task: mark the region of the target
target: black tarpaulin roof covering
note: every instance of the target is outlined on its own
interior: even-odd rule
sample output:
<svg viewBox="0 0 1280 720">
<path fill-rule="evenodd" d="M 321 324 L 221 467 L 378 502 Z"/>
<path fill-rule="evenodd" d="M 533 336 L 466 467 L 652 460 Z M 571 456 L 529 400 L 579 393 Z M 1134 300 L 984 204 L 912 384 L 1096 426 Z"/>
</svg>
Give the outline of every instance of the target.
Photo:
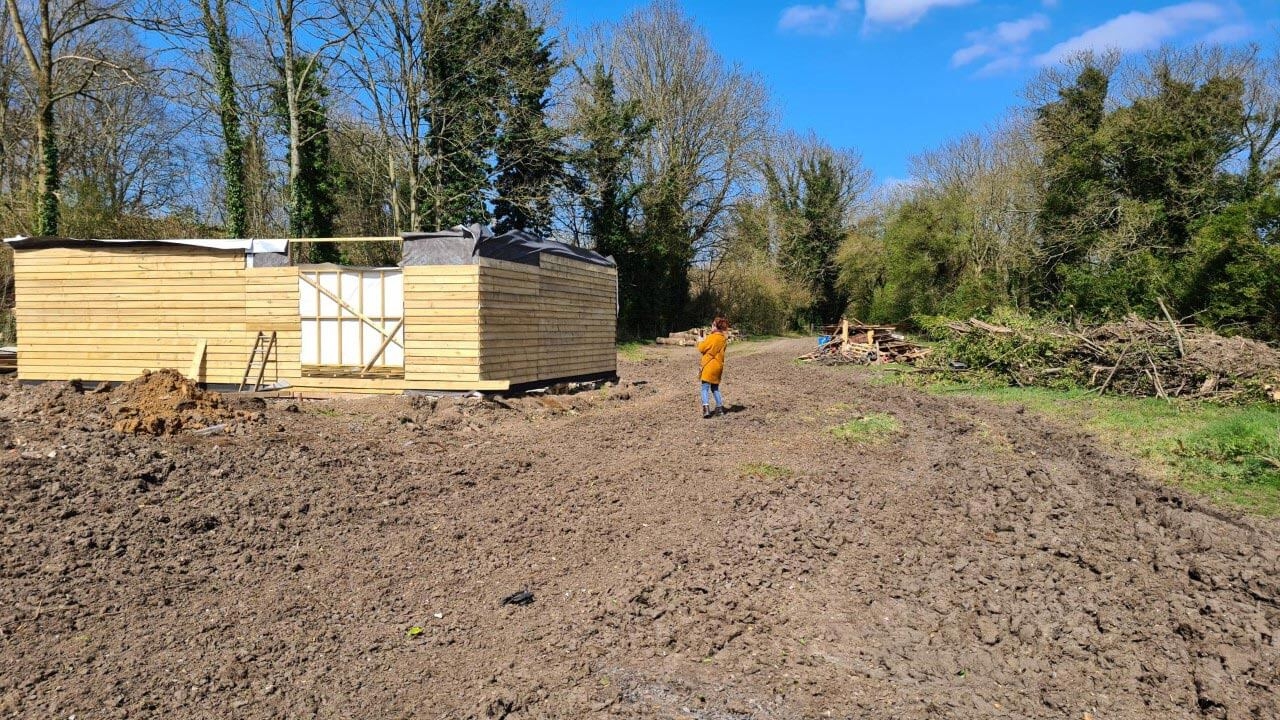
<svg viewBox="0 0 1280 720">
<path fill-rule="evenodd" d="M 551 254 L 605 267 L 617 266 L 613 259 L 593 251 L 575 247 L 526 232 L 515 230 L 496 235 L 481 225 L 456 226 L 445 231 L 402 234 L 404 245 L 400 266 L 463 264 L 472 264 L 475 258 L 481 257 L 538 266 L 540 254 Z"/>
</svg>

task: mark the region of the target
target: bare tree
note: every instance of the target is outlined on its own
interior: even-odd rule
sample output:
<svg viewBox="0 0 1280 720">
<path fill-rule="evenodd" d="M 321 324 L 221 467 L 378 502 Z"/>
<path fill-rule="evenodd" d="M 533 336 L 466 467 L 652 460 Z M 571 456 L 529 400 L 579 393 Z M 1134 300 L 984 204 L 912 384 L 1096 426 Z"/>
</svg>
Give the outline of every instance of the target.
<svg viewBox="0 0 1280 720">
<path fill-rule="evenodd" d="M 964 271 L 976 278 L 994 278 L 1010 300 L 1025 300 L 1029 289 L 1024 286 L 1044 253 L 1035 219 L 1041 203 L 1041 169 L 1039 153 L 1027 121 L 1015 114 L 987 132 L 966 134 L 911 159 L 912 193 L 917 196 L 929 196 L 954 203 L 961 211 L 961 232 L 952 238 L 962 257 Z"/>
<path fill-rule="evenodd" d="M 609 58 L 624 96 L 639 101 L 644 115 L 653 123 L 652 135 L 639 154 L 638 171 L 647 193 L 671 192 L 680 206 L 695 257 L 707 253 L 719 238 L 717 231 L 725 211 L 744 188 L 751 172 L 750 161 L 765 140 L 770 126 L 769 99 L 761 80 L 720 58 L 703 32 L 669 0 L 660 0 L 634 12 L 612 31 L 600 53 Z"/>
<path fill-rule="evenodd" d="M 385 162 L 386 173 L 391 187 L 390 204 L 394 225 L 398 228 L 417 228 L 420 223 L 419 198 L 425 172 L 425 156 L 423 142 L 428 126 L 424 102 L 424 63 L 428 48 L 425 39 L 430 29 L 429 18 L 422 3 L 409 0 L 345 0 L 336 4 L 345 27 L 352 32 L 351 41 L 339 58 L 360 87 L 358 103 L 371 111 L 383 135 L 389 140 Z"/>
<path fill-rule="evenodd" d="M 31 151 L 31 115 L 29 105 L 23 101 L 29 87 L 29 78 L 24 72 L 25 64 L 21 59 L 12 23 L 0 21 L 0 234 L 9 235 L 25 230 L 24 223 L 20 220 L 28 214 L 24 195 L 29 185 Z"/>
<path fill-rule="evenodd" d="M 99 2 L 92 0 L 5 0 L 16 43 L 26 63 L 33 85 L 35 130 L 39 156 L 37 169 L 38 207 L 35 230 L 37 234 L 50 235 L 58 233 L 60 176 L 59 151 L 57 139 L 57 109 L 60 103 L 75 96 L 92 92 L 96 83 L 110 70 L 114 79 L 131 77 L 128 68 L 113 62 L 105 51 L 108 43 L 104 35 L 126 19 L 126 0 Z"/>
<path fill-rule="evenodd" d="M 307 93 L 312 91 L 332 57 L 363 23 L 363 18 L 344 30 L 339 23 L 344 14 L 332 4 L 315 0 L 272 0 L 258 19 L 259 30 L 271 60 L 278 64 L 285 110 L 288 176 L 288 208 L 292 227 L 300 192 L 299 185 L 303 168 L 304 146 L 319 141 L 317 131 L 309 129 L 304 117 Z"/>
</svg>

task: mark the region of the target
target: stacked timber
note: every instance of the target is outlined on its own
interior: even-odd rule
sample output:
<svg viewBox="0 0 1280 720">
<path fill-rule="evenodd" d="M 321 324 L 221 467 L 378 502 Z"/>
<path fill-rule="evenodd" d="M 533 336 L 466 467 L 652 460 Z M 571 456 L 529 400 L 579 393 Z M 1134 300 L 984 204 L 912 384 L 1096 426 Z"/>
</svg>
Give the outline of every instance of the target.
<svg viewBox="0 0 1280 720">
<path fill-rule="evenodd" d="M 708 326 L 688 329 L 683 331 L 673 332 L 664 337 L 655 338 L 655 343 L 661 345 L 684 346 L 695 346 L 711 333 L 712 329 Z M 734 342 L 742 338 L 741 333 L 735 329 L 730 329 L 727 333 L 727 342 Z"/>
<path fill-rule="evenodd" d="M 816 350 L 801 357 L 805 361 L 826 365 L 904 363 L 912 363 L 930 354 L 931 350 L 911 342 L 892 325 L 871 325 L 845 320 L 838 325 L 827 326 Z"/>
</svg>

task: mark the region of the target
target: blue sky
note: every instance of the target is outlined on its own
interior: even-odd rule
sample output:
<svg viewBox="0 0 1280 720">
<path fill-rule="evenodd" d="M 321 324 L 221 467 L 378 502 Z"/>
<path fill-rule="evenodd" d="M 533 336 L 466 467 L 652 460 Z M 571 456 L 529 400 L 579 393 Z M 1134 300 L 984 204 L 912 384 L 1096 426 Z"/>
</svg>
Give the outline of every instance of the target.
<svg viewBox="0 0 1280 720">
<path fill-rule="evenodd" d="M 1047 0 L 807 0 L 801 3 L 745 1 L 683 0 L 682 7 L 700 23 L 722 55 L 765 78 L 787 127 L 801 131 L 812 130 L 835 145 L 858 148 L 880 182 L 906 177 L 909 157 L 960 133 L 980 129 L 1000 119 L 1009 107 L 1020 102 L 1022 88 L 1038 68 L 1075 49 L 1113 47 L 1137 54 L 1166 42 L 1183 45 L 1203 41 L 1280 45 L 1280 0 L 1115 1 Z M 563 22 L 577 26 L 616 20 L 644 2 L 621 0 L 560 0 Z"/>
</svg>

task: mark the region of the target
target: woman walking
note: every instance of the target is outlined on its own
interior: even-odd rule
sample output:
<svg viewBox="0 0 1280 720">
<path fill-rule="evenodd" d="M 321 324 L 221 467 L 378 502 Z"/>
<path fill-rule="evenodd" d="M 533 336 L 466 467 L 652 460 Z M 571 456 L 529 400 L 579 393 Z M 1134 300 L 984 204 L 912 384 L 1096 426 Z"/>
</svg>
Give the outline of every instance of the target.
<svg viewBox="0 0 1280 720">
<path fill-rule="evenodd" d="M 714 415 L 723 416 L 724 412 L 723 402 L 719 387 L 722 377 L 729 324 L 726 318 L 717 316 L 712 325 L 712 332 L 698 344 L 697 348 L 701 355 L 701 370 L 700 374 L 703 415 L 704 420 Z M 713 396 L 715 401 L 715 408 L 713 412 L 710 402 Z"/>
</svg>

